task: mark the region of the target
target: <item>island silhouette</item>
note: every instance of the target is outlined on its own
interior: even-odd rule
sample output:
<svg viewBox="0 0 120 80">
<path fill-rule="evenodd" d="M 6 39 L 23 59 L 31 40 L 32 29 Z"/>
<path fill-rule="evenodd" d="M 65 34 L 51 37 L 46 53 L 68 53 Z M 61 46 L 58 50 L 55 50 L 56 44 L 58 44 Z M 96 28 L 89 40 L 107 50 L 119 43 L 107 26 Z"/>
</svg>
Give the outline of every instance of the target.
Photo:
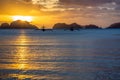
<svg viewBox="0 0 120 80">
<path fill-rule="evenodd" d="M 108 27 L 106 28 L 108 29 L 120 29 L 120 22 L 112 24 Z"/>
<path fill-rule="evenodd" d="M 11 24 L 6 23 L 2 23 L 0 27 L 0 29 L 37 29 L 38 27 L 34 25 L 33 25 L 26 21 L 17 20 L 10 23 Z"/>
<path fill-rule="evenodd" d="M 32 23 L 25 21 L 17 20 L 10 23 L 11 24 L 6 23 L 2 23 L 0 26 L 0 29 L 32 29 L 45 31 L 48 29 L 45 29 L 45 25 L 43 28 L 43 25 L 41 29 L 38 29 L 40 28 L 35 25 L 31 24 Z M 80 25 L 76 23 L 69 24 L 63 23 L 58 23 L 54 24 L 55 25 L 51 28 L 54 30 L 71 30 L 71 31 L 83 29 L 103 29 L 102 27 L 92 24 L 86 25 L 82 26 L 84 25 Z M 120 22 L 116 23 L 114 23 L 109 26 L 106 28 L 105 29 L 120 29 Z"/>
</svg>

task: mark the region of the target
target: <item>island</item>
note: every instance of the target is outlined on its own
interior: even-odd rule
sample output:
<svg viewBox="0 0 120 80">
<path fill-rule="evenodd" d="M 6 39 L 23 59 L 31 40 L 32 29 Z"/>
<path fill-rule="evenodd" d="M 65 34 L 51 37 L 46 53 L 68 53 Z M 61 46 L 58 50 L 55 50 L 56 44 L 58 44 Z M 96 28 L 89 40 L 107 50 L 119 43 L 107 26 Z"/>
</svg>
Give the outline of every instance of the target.
<svg viewBox="0 0 120 80">
<path fill-rule="evenodd" d="M 106 29 L 120 29 L 120 22 L 112 24 Z"/>
<path fill-rule="evenodd" d="M 63 23 L 59 23 L 53 24 L 55 25 L 51 28 L 53 29 L 48 29 L 46 28 L 45 30 L 45 26 L 44 25 L 41 29 L 35 25 L 34 25 L 29 22 L 20 20 L 17 20 L 10 23 L 11 24 L 7 23 L 3 23 L 0 25 L 0 29 L 32 29 L 45 31 L 48 30 L 48 31 L 57 30 L 69 30 L 73 31 L 73 30 L 88 29 L 101 29 L 103 28 L 94 24 L 84 25 L 80 25 L 76 23 L 69 24 Z M 112 24 L 108 27 L 104 29 L 120 29 L 120 22 Z"/>
<path fill-rule="evenodd" d="M 91 25 L 85 25 L 84 28 L 87 29 L 100 29 L 102 28 L 98 26 L 93 24 L 89 24 Z"/>
<path fill-rule="evenodd" d="M 38 27 L 29 23 L 30 22 L 18 20 L 16 21 L 14 21 L 9 24 L 7 23 L 3 23 L 1 24 L 0 29 L 38 29 Z"/>
<path fill-rule="evenodd" d="M 69 30 L 73 30 L 86 29 L 103 29 L 98 26 L 93 24 L 82 26 L 76 23 L 73 23 L 69 25 L 65 23 L 56 23 L 53 27 L 53 29 L 60 29 Z"/>
<path fill-rule="evenodd" d="M 64 23 L 56 23 L 53 27 L 53 29 L 57 29 L 70 30 L 77 30 L 82 29 L 82 26 L 77 24 L 77 23 L 68 24 Z"/>
</svg>

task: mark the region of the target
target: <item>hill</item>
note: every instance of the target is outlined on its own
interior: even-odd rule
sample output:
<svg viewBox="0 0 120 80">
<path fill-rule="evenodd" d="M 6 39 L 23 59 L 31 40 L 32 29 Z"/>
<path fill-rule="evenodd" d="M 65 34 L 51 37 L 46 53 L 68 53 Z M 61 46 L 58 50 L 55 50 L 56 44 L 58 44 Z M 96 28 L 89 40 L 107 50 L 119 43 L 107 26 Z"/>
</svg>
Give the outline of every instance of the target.
<svg viewBox="0 0 120 80">
<path fill-rule="evenodd" d="M 93 24 L 82 26 L 76 23 L 73 23 L 69 25 L 65 23 L 56 23 L 53 27 L 53 29 L 62 29 L 66 30 L 67 29 L 71 30 L 72 29 L 76 30 L 83 29 L 102 29 L 98 26 Z"/>
<path fill-rule="evenodd" d="M 16 20 L 18 21 L 14 21 L 10 23 L 10 25 L 7 23 L 2 23 L 0 27 L 0 29 L 37 29 L 37 26 L 33 25 L 26 21 Z"/>
<path fill-rule="evenodd" d="M 120 29 L 120 21 L 119 23 L 115 23 L 110 25 L 107 29 Z"/>
<path fill-rule="evenodd" d="M 85 29 L 102 29 L 98 26 L 93 24 L 88 25 L 84 26 Z"/>
<path fill-rule="evenodd" d="M 78 23 L 74 23 L 67 25 L 69 24 L 63 23 L 56 23 L 53 27 L 53 29 L 61 29 L 68 30 L 73 29 L 77 30 L 82 28 L 82 26 L 77 24 Z"/>
</svg>

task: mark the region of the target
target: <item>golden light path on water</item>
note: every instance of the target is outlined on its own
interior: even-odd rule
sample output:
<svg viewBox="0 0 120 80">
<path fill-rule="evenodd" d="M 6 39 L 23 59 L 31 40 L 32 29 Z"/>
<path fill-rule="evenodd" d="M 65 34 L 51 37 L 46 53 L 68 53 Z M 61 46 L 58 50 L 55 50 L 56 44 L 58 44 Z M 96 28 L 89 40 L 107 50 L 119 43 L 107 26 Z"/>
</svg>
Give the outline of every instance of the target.
<svg viewBox="0 0 120 80">
<path fill-rule="evenodd" d="M 16 54 L 19 58 L 18 57 L 18 62 L 21 62 L 23 64 L 19 64 L 17 65 L 20 70 L 24 70 L 26 66 L 24 63 L 26 62 L 23 62 L 27 59 L 26 58 L 27 53 L 26 55 L 27 51 L 27 47 L 21 47 L 17 49 L 17 54 Z M 17 44 L 22 45 L 26 45 L 27 38 L 24 34 L 24 32 L 22 32 L 22 34 L 18 37 L 19 43 Z"/>
<path fill-rule="evenodd" d="M 120 55 L 119 50 L 120 46 L 119 41 L 120 37 L 119 36 L 120 32 L 119 30 L 115 30 L 106 32 L 108 30 L 96 30 L 98 31 L 90 30 L 77 32 L 65 32 L 67 31 L 59 32 L 60 31 L 56 32 L 55 31 L 51 32 L 44 32 L 37 30 L 7 30 L 1 30 L 0 33 L 0 80 L 118 80 L 120 79 L 119 74 L 119 69 L 115 66 L 120 66 L 120 62 L 119 57 Z M 82 32 L 83 34 L 80 33 Z M 104 35 L 102 34 L 105 33 Z"/>
<path fill-rule="evenodd" d="M 23 80 L 21 79 L 28 78 L 29 77 L 30 79 L 31 75 L 23 75 L 22 72 L 23 74 L 25 70 L 30 69 L 29 68 L 30 66 L 31 65 L 27 64 L 27 47 L 23 47 L 21 46 L 28 45 L 26 43 L 28 39 L 26 35 L 25 34 L 24 30 L 21 30 L 20 34 L 17 39 L 16 38 L 17 43 L 20 47 L 16 47 L 16 52 L 18 53 L 15 53 L 15 59 L 14 60 L 16 61 L 13 61 L 17 63 L 16 64 L 12 64 L 13 67 L 14 65 L 14 69 L 20 70 L 24 70 L 24 71 L 22 71 L 18 74 L 10 74 L 9 76 L 13 77 L 17 77 L 18 80 Z"/>
<path fill-rule="evenodd" d="M 28 37 L 30 36 L 26 35 L 26 31 L 22 30 L 20 31 L 20 35 L 16 37 L 15 42 L 14 40 L 16 47 L 15 46 L 15 51 L 12 52 L 15 52 L 11 54 L 13 55 L 9 55 L 14 57 L 9 60 L 14 63 L 10 64 L 9 64 L 3 67 L 6 69 L 18 70 L 20 72 L 13 74 L 15 73 L 11 74 L 10 74 L 6 77 L 15 77 L 19 80 L 22 80 L 27 78 L 34 79 L 38 79 L 47 78 L 50 76 L 48 75 L 36 75 L 33 73 L 32 75 L 32 72 L 28 74 L 26 74 L 24 73 L 28 71 L 37 70 L 38 72 L 40 71 L 49 70 L 47 71 L 52 70 L 56 69 L 55 68 L 55 65 L 58 63 L 50 62 L 42 62 L 42 60 L 50 60 L 54 58 L 51 58 L 55 56 L 51 55 L 48 51 L 44 51 L 44 50 L 40 53 L 36 53 L 31 50 L 30 52 L 30 43 L 28 42 L 32 42 L 32 39 Z"/>
</svg>

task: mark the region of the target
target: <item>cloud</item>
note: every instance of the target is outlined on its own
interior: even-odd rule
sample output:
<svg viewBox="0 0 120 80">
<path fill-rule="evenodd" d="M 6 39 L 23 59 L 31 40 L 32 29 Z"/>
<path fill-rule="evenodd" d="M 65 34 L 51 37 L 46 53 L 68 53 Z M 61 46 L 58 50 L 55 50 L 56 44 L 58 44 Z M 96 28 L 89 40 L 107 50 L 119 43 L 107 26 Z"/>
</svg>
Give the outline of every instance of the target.
<svg viewBox="0 0 120 80">
<path fill-rule="evenodd" d="M 77 22 L 81 19 L 85 22 L 89 22 L 89 23 L 93 21 L 97 23 L 104 23 L 105 25 L 109 23 L 112 22 L 119 20 L 118 16 L 120 16 L 120 0 L 0 0 L 0 15 L 18 15 L 28 15 L 43 16 L 41 15 L 48 16 L 52 16 L 54 20 L 60 21 L 64 21 L 71 22 L 73 20 Z M 105 23 L 106 21 L 106 24 Z"/>
<path fill-rule="evenodd" d="M 78 5 L 82 5 L 89 6 L 87 5 L 91 6 L 95 6 L 103 4 L 115 2 L 116 3 L 120 3 L 120 1 L 118 0 L 59 0 L 61 4 L 65 4 Z"/>
<path fill-rule="evenodd" d="M 36 6 L 38 5 L 33 5 L 31 2 L 31 0 L 0 0 L 0 10 L 1 8 L 0 14 L 3 15 L 1 14 L 6 15 L 24 15 L 31 14 L 32 16 L 33 12 L 35 14 L 36 13 L 40 13 L 39 10 L 41 7 Z"/>
</svg>

